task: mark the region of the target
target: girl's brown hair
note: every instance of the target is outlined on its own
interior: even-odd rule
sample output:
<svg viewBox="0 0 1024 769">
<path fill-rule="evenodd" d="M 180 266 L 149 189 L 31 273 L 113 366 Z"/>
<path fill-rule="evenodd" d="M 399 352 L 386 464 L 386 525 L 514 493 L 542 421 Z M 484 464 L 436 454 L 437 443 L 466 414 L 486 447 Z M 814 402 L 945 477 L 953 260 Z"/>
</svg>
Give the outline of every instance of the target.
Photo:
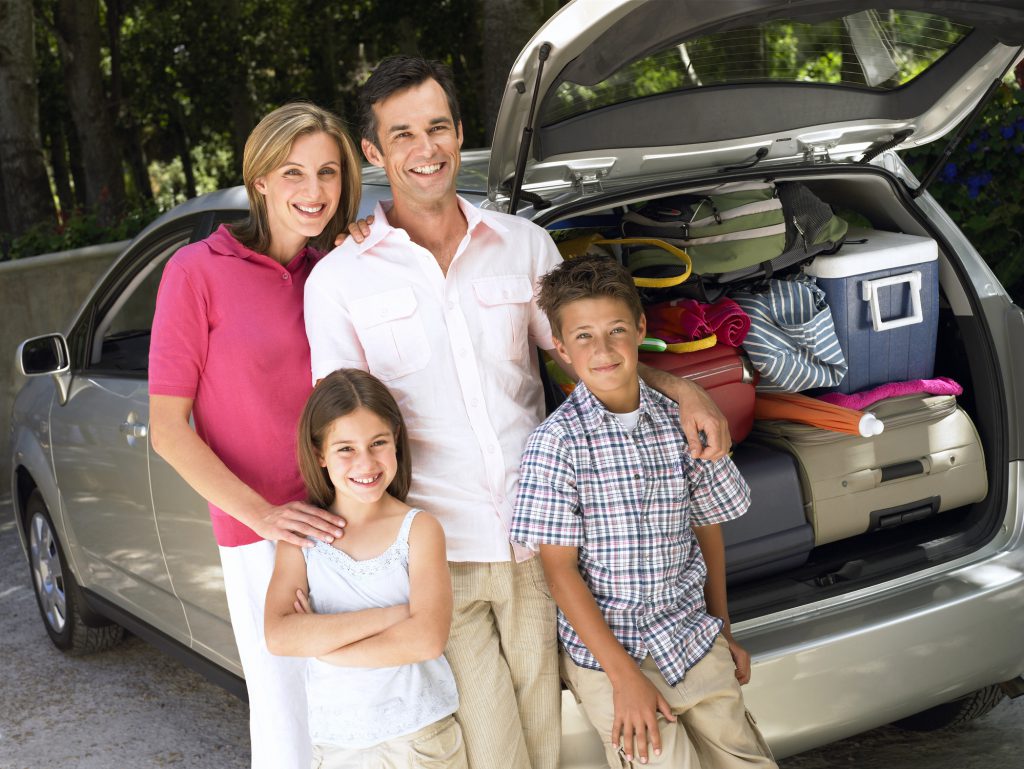
<svg viewBox="0 0 1024 769">
<path fill-rule="evenodd" d="M 387 387 L 372 375 L 358 369 L 339 369 L 323 379 L 316 385 L 305 406 L 299 421 L 297 447 L 299 467 L 308 492 L 310 503 L 326 509 L 335 501 L 335 488 L 320 460 L 329 427 L 336 419 L 346 416 L 361 407 L 369 410 L 389 425 L 394 436 L 398 469 L 387 490 L 394 497 L 404 502 L 411 482 L 411 461 L 406 427 L 400 409 Z"/>
<path fill-rule="evenodd" d="M 250 214 L 247 219 L 231 227 L 232 233 L 245 246 L 259 253 L 267 253 L 270 247 L 271 235 L 265 198 L 255 187 L 257 180 L 277 169 L 286 161 L 295 140 L 301 136 L 323 132 L 334 138 L 339 148 L 342 170 L 341 198 L 336 212 L 320 235 L 310 240 L 309 245 L 322 252 L 330 251 L 338 234 L 347 230 L 348 224 L 356 219 L 361 195 L 361 167 L 355 148 L 340 118 L 329 111 L 307 102 L 292 102 L 276 109 L 264 117 L 249 135 L 244 147 L 242 168 L 244 181 L 250 205 Z"/>
</svg>

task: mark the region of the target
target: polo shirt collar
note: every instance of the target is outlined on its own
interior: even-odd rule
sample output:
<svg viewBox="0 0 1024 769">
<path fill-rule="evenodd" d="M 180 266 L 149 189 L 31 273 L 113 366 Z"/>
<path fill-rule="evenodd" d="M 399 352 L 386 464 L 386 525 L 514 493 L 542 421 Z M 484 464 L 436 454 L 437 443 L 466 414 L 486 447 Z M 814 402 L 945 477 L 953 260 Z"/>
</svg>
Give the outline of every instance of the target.
<svg viewBox="0 0 1024 769">
<path fill-rule="evenodd" d="M 581 380 L 575 387 L 571 397 L 575 400 L 583 427 L 586 432 L 591 433 L 601 426 L 607 417 L 615 418 L 600 401 L 589 390 Z M 640 416 L 649 415 L 654 410 L 656 403 L 655 393 L 640 379 L 640 401 L 639 412 Z"/>
<path fill-rule="evenodd" d="M 293 271 L 307 258 L 316 258 L 320 255 L 316 250 L 308 246 L 304 248 L 286 265 L 281 265 L 270 257 L 255 251 L 247 247 L 235 238 L 226 224 L 221 224 L 216 230 L 207 237 L 204 241 L 210 251 L 216 255 L 234 257 L 248 260 L 271 261 L 277 266 Z"/>
<path fill-rule="evenodd" d="M 368 251 L 389 236 L 394 236 L 399 230 L 390 223 L 387 215 L 393 206 L 393 200 L 384 200 L 377 203 L 373 212 L 374 222 L 371 226 L 370 234 L 360 243 L 355 245 L 357 253 L 362 254 Z M 457 196 L 458 205 L 467 222 L 467 231 L 471 233 L 479 226 L 485 226 L 499 233 L 507 233 L 508 229 L 497 217 L 478 208 L 461 196 Z M 403 232 L 403 237 L 407 237 Z"/>
</svg>

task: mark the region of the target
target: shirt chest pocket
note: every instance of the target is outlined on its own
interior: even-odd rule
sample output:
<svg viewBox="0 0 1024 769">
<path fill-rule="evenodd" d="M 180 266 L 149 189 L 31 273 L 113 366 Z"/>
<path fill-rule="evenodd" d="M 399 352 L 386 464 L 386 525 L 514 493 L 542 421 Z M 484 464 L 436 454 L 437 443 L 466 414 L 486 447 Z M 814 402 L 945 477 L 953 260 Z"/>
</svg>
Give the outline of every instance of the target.
<svg viewBox="0 0 1024 769">
<path fill-rule="evenodd" d="M 493 360 L 520 360 L 528 354 L 529 309 L 533 298 L 533 283 L 527 275 L 509 275 L 478 278 L 472 282 L 479 312 L 484 343 L 484 355 Z"/>
<path fill-rule="evenodd" d="M 430 361 L 430 347 L 418 308 L 417 299 L 411 287 L 404 287 L 367 296 L 351 302 L 350 313 L 364 350 L 370 372 L 382 380 L 389 381 L 424 369 Z"/>
</svg>

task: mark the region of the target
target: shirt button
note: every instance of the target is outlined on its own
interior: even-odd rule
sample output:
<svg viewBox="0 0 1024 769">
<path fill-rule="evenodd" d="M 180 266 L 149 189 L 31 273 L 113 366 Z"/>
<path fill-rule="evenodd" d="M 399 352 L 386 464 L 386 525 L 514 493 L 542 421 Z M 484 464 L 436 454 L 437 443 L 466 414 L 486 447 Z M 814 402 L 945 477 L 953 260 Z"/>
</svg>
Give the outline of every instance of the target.
<svg viewBox="0 0 1024 769">
<path fill-rule="evenodd" d="M 638 473 L 635 473 L 633 476 L 634 480 L 639 480 L 641 477 L 642 476 Z"/>
<path fill-rule="evenodd" d="M 460 357 L 465 356 L 466 354 L 466 348 L 462 347 L 460 348 L 459 348 L 457 352 Z"/>
<path fill-rule="evenodd" d="M 455 305 L 454 301 L 448 301 L 447 303 L 447 307 L 449 310 L 454 309 Z"/>
<path fill-rule="evenodd" d="M 494 454 L 497 450 L 497 449 L 496 445 L 491 444 L 487 449 L 489 453 Z"/>
<path fill-rule="evenodd" d="M 290 277 L 289 274 L 285 272 L 286 273 L 282 273 L 281 276 L 282 280 L 289 280 Z"/>
<path fill-rule="evenodd" d="M 475 398 L 474 398 L 470 401 L 470 405 L 474 408 L 478 407 L 479 405 L 479 400 Z"/>
<path fill-rule="evenodd" d="M 647 595 L 646 597 L 645 595 L 645 600 L 648 604 L 652 603 L 652 597 L 651 595 Z"/>
</svg>

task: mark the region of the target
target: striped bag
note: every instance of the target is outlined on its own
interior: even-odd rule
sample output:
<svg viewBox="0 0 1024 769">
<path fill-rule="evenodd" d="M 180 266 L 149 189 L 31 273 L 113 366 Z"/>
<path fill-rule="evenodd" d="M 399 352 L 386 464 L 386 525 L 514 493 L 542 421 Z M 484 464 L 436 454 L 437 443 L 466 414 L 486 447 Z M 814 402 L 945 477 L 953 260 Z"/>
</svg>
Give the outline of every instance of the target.
<svg viewBox="0 0 1024 769">
<path fill-rule="evenodd" d="M 761 377 L 757 387 L 761 391 L 795 392 L 838 385 L 847 373 L 848 365 L 838 341 L 830 308 L 825 301 L 825 296 L 812 277 L 800 274 L 784 279 L 767 280 L 767 290 L 758 293 L 736 292 L 730 296 L 750 317 L 750 328 L 742 345 Z"/>
</svg>

